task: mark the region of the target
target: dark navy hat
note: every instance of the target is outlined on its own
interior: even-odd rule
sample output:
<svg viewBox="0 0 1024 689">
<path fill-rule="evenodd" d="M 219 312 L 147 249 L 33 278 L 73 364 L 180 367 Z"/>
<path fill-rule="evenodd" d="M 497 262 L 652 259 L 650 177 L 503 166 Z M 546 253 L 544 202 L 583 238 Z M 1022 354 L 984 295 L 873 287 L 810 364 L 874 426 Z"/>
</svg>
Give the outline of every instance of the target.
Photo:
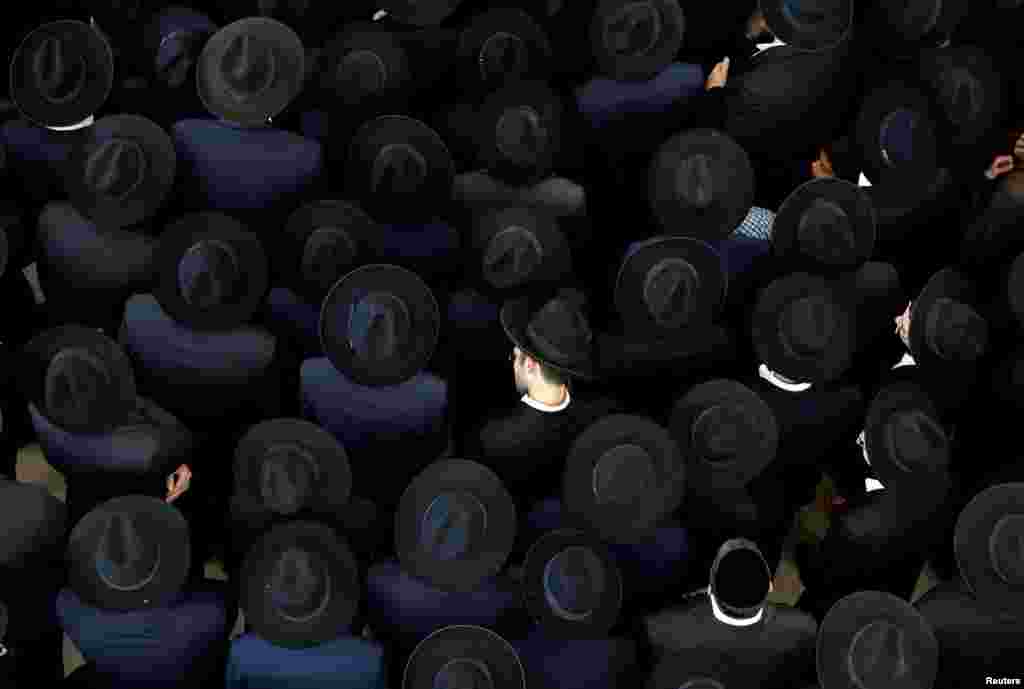
<svg viewBox="0 0 1024 689">
<path fill-rule="evenodd" d="M 487 10 L 473 17 L 460 32 L 457 52 L 460 74 L 459 83 L 487 92 L 494 91 L 504 83 L 526 79 L 540 79 L 550 74 L 552 47 L 544 28 L 521 9 L 502 7 Z"/>
<path fill-rule="evenodd" d="M 409 658 L 404 672 L 401 689 L 436 689 L 440 687 L 458 687 L 462 689 L 526 689 L 526 677 L 523 665 L 516 651 L 509 642 L 491 630 L 478 626 L 456 625 L 438 630 L 419 643 Z"/>
<path fill-rule="evenodd" d="M 217 31 L 217 27 L 211 18 L 188 7 L 172 6 L 162 10 L 151 19 L 145 30 L 146 56 L 153 58 L 152 66 L 156 79 L 164 86 L 175 91 L 187 90 L 189 95 L 194 94 L 194 69 L 207 40 Z"/>
<path fill-rule="evenodd" d="M 480 463 L 457 459 L 449 459 L 435 462 L 415 478 L 402 496 L 395 518 L 395 547 L 404 570 L 438 588 L 459 591 L 471 590 L 481 581 L 498 573 L 512 550 L 516 529 L 515 503 L 497 475 Z"/>
<path fill-rule="evenodd" d="M 619 81 L 648 81 L 671 63 L 682 44 L 685 28 L 685 17 L 678 0 L 601 0 L 597 4 L 590 27 L 592 49 L 600 69 L 606 76 Z"/>
</svg>

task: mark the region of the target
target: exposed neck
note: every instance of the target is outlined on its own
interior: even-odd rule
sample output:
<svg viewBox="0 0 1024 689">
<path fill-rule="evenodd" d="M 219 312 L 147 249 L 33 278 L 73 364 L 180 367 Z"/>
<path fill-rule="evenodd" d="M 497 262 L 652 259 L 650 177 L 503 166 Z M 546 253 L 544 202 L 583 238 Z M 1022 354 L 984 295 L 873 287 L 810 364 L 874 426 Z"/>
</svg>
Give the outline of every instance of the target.
<svg viewBox="0 0 1024 689">
<path fill-rule="evenodd" d="M 528 389 L 527 394 L 536 401 L 549 406 L 558 406 L 564 402 L 568 394 L 568 388 L 564 385 L 558 385 L 556 386 L 538 382 L 532 385 Z"/>
</svg>

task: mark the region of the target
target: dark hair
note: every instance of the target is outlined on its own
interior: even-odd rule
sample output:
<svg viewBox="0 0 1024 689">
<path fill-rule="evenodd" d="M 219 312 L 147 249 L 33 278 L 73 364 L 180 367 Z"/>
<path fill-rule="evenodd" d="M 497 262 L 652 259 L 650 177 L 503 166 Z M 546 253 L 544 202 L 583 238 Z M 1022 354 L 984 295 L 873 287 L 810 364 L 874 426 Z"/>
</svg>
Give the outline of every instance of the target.
<svg viewBox="0 0 1024 689">
<path fill-rule="evenodd" d="M 730 552 L 719 560 L 712 583 L 712 592 L 719 601 L 732 608 L 743 609 L 761 605 L 770 587 L 770 574 L 761 555 L 755 551 L 748 549 L 738 549 Z"/>
<path fill-rule="evenodd" d="M 569 378 L 564 374 L 539 360 L 538 358 L 531 356 L 524 351 L 520 350 L 519 358 L 528 356 L 536 362 L 541 377 L 547 384 L 554 385 L 564 385 L 569 386 Z"/>
</svg>

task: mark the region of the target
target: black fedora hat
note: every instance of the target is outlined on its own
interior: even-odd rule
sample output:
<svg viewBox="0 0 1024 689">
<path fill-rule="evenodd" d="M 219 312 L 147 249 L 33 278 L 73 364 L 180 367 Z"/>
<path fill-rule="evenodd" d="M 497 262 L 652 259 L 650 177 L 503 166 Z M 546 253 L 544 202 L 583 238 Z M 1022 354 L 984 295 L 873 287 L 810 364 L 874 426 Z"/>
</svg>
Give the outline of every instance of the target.
<svg viewBox="0 0 1024 689">
<path fill-rule="evenodd" d="M 410 656 L 404 670 L 401 689 L 433 689 L 437 687 L 472 687 L 476 689 L 526 689 L 526 675 L 521 660 L 511 644 L 492 630 L 477 626 L 457 625 L 442 628 L 429 635 L 418 644 Z"/>
<path fill-rule="evenodd" d="M 499 317 L 506 334 L 519 349 L 529 356 L 567 375 L 588 380 L 597 379 L 597 374 L 594 353 L 594 335 L 585 311 L 586 295 L 577 289 L 561 289 L 553 298 L 546 295 L 532 295 L 508 301 L 502 306 Z"/>
<path fill-rule="evenodd" d="M 303 509 L 330 515 L 339 513 L 349 500 L 352 482 L 351 470 L 345 449 L 334 436 L 319 426 L 301 419 L 281 418 L 264 421 L 251 427 L 240 440 L 235 452 L 235 498 L 247 506 L 246 512 L 273 515 L 292 515 Z"/>
<path fill-rule="evenodd" d="M 774 459 L 778 448 L 779 430 L 775 415 L 770 406 L 753 390 L 735 381 L 719 379 L 696 385 L 674 405 L 670 421 L 671 432 L 690 467 L 693 483 L 700 483 L 705 487 L 717 474 L 732 477 L 745 484 L 762 472 Z"/>
<path fill-rule="evenodd" d="M 41 332 L 26 344 L 18 370 L 26 398 L 48 419 L 56 425 L 72 433 L 103 433 L 111 430 L 130 417 L 136 406 L 136 388 L 131 361 L 117 343 L 97 330 L 75 325 L 64 325 Z"/>
<path fill-rule="evenodd" d="M 185 215 L 169 225 L 161 235 L 156 255 L 157 284 L 155 294 L 162 308 L 176 321 L 196 330 L 228 330 L 248 321 L 262 303 L 268 289 L 268 260 L 260 239 L 236 220 L 221 213 L 205 212 Z"/>
<path fill-rule="evenodd" d="M 834 380 L 845 372 L 850 365 L 855 348 L 855 313 L 844 297 L 844 292 L 836 289 L 823 278 L 804 273 L 793 273 L 773 281 L 758 294 L 751 324 L 752 338 L 758 357 L 771 369 L 795 381 L 824 382 Z"/>
<path fill-rule="evenodd" d="M 524 207 L 507 207 L 492 210 L 477 217 L 473 224 L 472 247 L 479 261 L 473 268 L 473 275 L 479 274 L 480 285 L 487 293 L 508 294 L 519 290 L 554 286 L 566 279 L 572 274 L 573 265 L 572 256 L 568 241 L 554 219 L 542 212 Z"/>
<path fill-rule="evenodd" d="M 70 586 L 80 598 L 97 607 L 116 610 L 131 610 L 165 605 L 183 589 L 190 567 L 191 553 L 189 529 L 184 517 L 175 507 L 160 499 L 137 495 L 128 495 L 107 501 L 86 514 L 75 526 L 69 538 L 67 553 Z"/>
<path fill-rule="evenodd" d="M 304 648 L 319 645 L 348 634 L 361 597 L 360 573 L 356 561 L 344 540 L 331 528 L 321 523 L 306 521 L 291 521 L 274 526 L 248 551 L 241 570 L 241 606 L 247 622 L 260 637 L 277 646 L 288 648 Z"/>
<path fill-rule="evenodd" d="M 1017 618 L 1024 617 L 1024 570 L 1021 566 L 1022 556 L 1021 545 L 1024 541 L 1024 483 L 1005 483 L 987 488 L 976 495 L 963 510 L 957 520 L 954 536 L 954 550 L 961 577 L 978 601 L 993 612 L 1004 613 Z"/>
<path fill-rule="evenodd" d="M 743 148 L 725 133 L 709 129 L 698 129 L 677 134 L 664 143 L 652 159 L 649 172 L 649 193 L 651 207 L 665 234 L 686 236 L 707 240 L 724 239 L 733 233 L 753 205 L 755 185 L 753 168 L 749 157 Z"/>
<path fill-rule="evenodd" d="M 217 31 L 217 27 L 211 18 L 189 7 L 170 6 L 155 14 L 144 29 L 143 40 L 146 50 L 146 56 L 151 58 L 153 74 L 158 82 L 166 88 L 174 90 L 188 88 L 191 96 L 195 92 L 193 72 L 206 43 Z"/>
<path fill-rule="evenodd" d="M 794 270 L 831 275 L 857 268 L 871 257 L 875 245 L 876 227 L 874 208 L 870 196 L 861 188 L 850 182 L 836 178 L 818 178 L 803 183 L 788 196 L 780 207 L 773 223 L 771 241 L 774 256 Z"/>
<path fill-rule="evenodd" d="M 671 63 L 682 44 L 685 28 L 684 14 L 678 0 L 601 0 L 597 3 L 590 28 L 591 44 L 599 69 L 610 78 L 620 81 L 647 81 L 655 76 Z"/>
<path fill-rule="evenodd" d="M 865 444 L 872 466 L 885 486 L 913 486 L 945 474 L 950 460 L 950 443 L 939 421 L 939 415 L 931 399 L 918 384 L 908 381 L 899 381 L 887 385 L 878 392 L 868 409 L 865 425 Z"/>
<path fill-rule="evenodd" d="M 44 127 L 65 127 L 79 123 L 98 111 L 108 98 L 113 87 L 114 59 L 110 44 L 95 28 L 81 21 L 62 20 L 42 25 L 27 35 L 14 52 L 9 66 L 11 97 L 20 113 L 29 121 Z"/>
<path fill-rule="evenodd" d="M 756 685 L 749 671 L 745 671 L 729 653 L 704 647 L 671 652 L 659 659 L 646 686 L 647 689 L 742 689 Z"/>
<path fill-rule="evenodd" d="M 359 385 L 376 386 L 397 385 L 414 376 L 428 364 L 438 343 L 440 324 L 440 310 L 433 292 L 419 276 L 408 270 L 394 265 L 370 264 L 353 270 L 336 283 L 325 298 L 321 311 L 319 329 L 323 351 L 335 368 Z"/>
<path fill-rule="evenodd" d="M 861 105 L 855 124 L 855 139 L 864 173 L 874 185 L 875 203 L 880 215 L 883 208 L 914 208 L 926 198 L 932 190 L 940 166 L 938 138 L 939 134 L 933 104 L 922 89 L 905 81 L 894 80 L 869 89 Z"/>
<path fill-rule="evenodd" d="M 910 315 L 909 347 L 918 365 L 951 371 L 956 368 L 972 368 L 989 348 L 989 326 L 987 320 L 977 309 L 977 293 L 975 287 L 963 274 L 952 268 L 944 268 L 933 274 L 912 304 Z"/>
<path fill-rule="evenodd" d="M 1024 346 L 1017 346 L 993 365 L 990 371 L 989 382 L 989 389 L 992 393 L 995 400 L 1015 412 L 1024 412 Z"/>
<path fill-rule="evenodd" d="M 720 254 L 706 242 L 685 237 L 654 237 L 633 247 L 622 263 L 615 281 L 614 298 L 616 309 L 627 331 L 663 334 L 667 331 L 680 331 L 692 325 L 702 325 L 710 322 L 718 312 L 726 296 L 727 278 Z"/>
<path fill-rule="evenodd" d="M 301 90 L 305 74 L 305 50 L 300 38 L 291 28 L 273 19 L 262 17 L 248 17 L 224 26 L 205 43 L 196 68 L 197 87 L 200 98 L 207 109 L 221 119 L 244 126 L 262 126 L 288 106 Z"/>
<path fill-rule="evenodd" d="M 156 123 L 137 115 L 115 115 L 100 118 L 90 128 L 69 159 L 65 174 L 68 195 L 76 208 L 103 229 L 115 229 L 139 223 L 155 214 L 167 198 L 175 179 L 176 153 L 171 137 Z"/>
<path fill-rule="evenodd" d="M 682 502 L 685 486 L 686 466 L 678 446 L 667 430 L 647 418 L 613 413 L 594 423 L 577 437 L 566 460 L 563 490 L 565 509 L 583 527 L 592 529 L 605 540 L 628 543 L 653 531 Z"/>
<path fill-rule="evenodd" d="M 617 623 L 623 600 L 622 580 L 616 561 L 606 546 L 595 536 L 582 531 L 564 529 L 542 535 L 530 548 L 524 563 L 523 592 L 527 610 L 546 632 L 561 638 L 602 638 Z"/>
<path fill-rule="evenodd" d="M 346 181 L 354 195 L 375 220 L 382 222 L 416 221 L 426 219 L 450 200 L 454 176 L 454 164 L 450 151 L 437 132 L 421 121 L 401 115 L 384 115 L 362 125 L 352 139 L 346 166 Z"/>
<path fill-rule="evenodd" d="M 788 45 L 802 51 L 814 52 L 831 49 L 848 37 L 853 26 L 854 0 L 759 0 L 759 6 L 772 33 Z"/>
<path fill-rule="evenodd" d="M 0 478 L 0 513 L 6 526 L 4 536 L 0 541 L 0 567 L 19 567 L 32 562 L 41 554 L 56 556 L 63 551 L 68 516 L 65 503 L 55 497 L 42 485 L 4 478 Z"/>
<path fill-rule="evenodd" d="M 420 27 L 427 27 L 436 26 L 440 24 L 457 10 L 464 0 L 381 0 L 381 9 L 387 11 L 389 18 L 404 24 Z"/>
<path fill-rule="evenodd" d="M 1006 102 L 1001 74 L 992 58 L 981 49 L 974 46 L 957 45 L 941 49 L 926 51 L 921 55 L 920 66 L 922 80 L 930 86 L 939 110 L 945 117 L 945 135 L 940 137 L 943 144 L 959 152 L 978 146 L 989 137 L 1004 119 Z M 991 161 L 983 160 L 981 166 Z"/>
<path fill-rule="evenodd" d="M 908 687 L 931 689 L 937 677 L 939 649 L 933 630 L 925 618 L 908 602 L 888 593 L 873 591 L 861 591 L 844 597 L 833 605 L 821 623 L 817 639 L 816 662 L 819 681 L 823 689 L 836 689 Z"/>
<path fill-rule="evenodd" d="M 333 285 L 367 259 L 370 241 L 378 230 L 376 223 L 356 204 L 340 200 L 321 200 L 308 203 L 292 213 L 287 220 L 277 256 L 285 265 L 284 270 L 286 284 L 312 302 L 320 304 Z"/>
<path fill-rule="evenodd" d="M 481 464 L 461 459 L 448 459 L 435 462 L 414 478 L 403 494 L 395 515 L 395 548 L 404 571 L 442 590 L 471 591 L 484 579 L 496 575 L 505 563 L 514 545 L 516 529 L 516 511 L 513 499 L 495 473 Z"/>
<path fill-rule="evenodd" d="M 948 36 L 968 13 L 970 8 L 970 0 L 894 0 L 874 6 L 879 13 L 880 17 L 891 33 L 901 40 L 907 42 L 916 42 L 929 35 L 943 35 Z"/>
<path fill-rule="evenodd" d="M 524 79 L 537 79 L 546 77 L 551 71 L 552 46 L 545 29 L 521 9 L 504 7 L 489 9 L 474 16 L 460 32 L 457 50 L 460 78 L 459 83 L 468 89 L 491 92 L 506 82 Z"/>
<path fill-rule="evenodd" d="M 374 106 L 378 109 L 399 106 L 409 97 L 412 74 L 407 53 L 397 36 L 370 22 L 360 22 L 348 25 L 324 47 L 325 67 L 320 76 L 319 84 L 322 92 L 330 96 L 329 106 L 346 108 Z"/>
<path fill-rule="evenodd" d="M 494 177 L 511 184 L 525 185 L 538 180 L 550 171 L 560 150 L 563 105 L 558 94 L 545 83 L 536 81 L 516 81 L 499 88 L 485 100 L 479 111 L 477 139 L 480 159 L 487 171 Z"/>
<path fill-rule="evenodd" d="M 772 573 L 766 560 L 757 545 L 748 539 L 734 537 L 721 545 L 712 564 L 709 591 L 718 607 L 727 614 L 738 619 L 748 619 L 755 616 L 765 604 L 771 587 Z"/>
</svg>

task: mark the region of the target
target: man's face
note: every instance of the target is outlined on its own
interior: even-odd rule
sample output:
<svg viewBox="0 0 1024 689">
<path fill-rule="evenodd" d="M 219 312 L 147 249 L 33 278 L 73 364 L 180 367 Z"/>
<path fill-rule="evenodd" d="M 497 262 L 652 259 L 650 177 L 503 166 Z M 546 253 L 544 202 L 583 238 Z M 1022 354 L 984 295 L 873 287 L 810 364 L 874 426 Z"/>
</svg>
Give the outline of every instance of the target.
<svg viewBox="0 0 1024 689">
<path fill-rule="evenodd" d="M 525 357 L 519 348 L 514 347 L 511 358 L 513 366 L 514 376 L 517 393 L 521 394 L 526 394 L 528 390 L 528 386 L 527 373 L 525 369 Z"/>
<path fill-rule="evenodd" d="M 908 304 L 904 312 L 895 318 L 895 332 L 903 342 L 905 346 L 909 348 L 910 310 L 911 312 L 912 301 L 907 303 Z"/>
</svg>

